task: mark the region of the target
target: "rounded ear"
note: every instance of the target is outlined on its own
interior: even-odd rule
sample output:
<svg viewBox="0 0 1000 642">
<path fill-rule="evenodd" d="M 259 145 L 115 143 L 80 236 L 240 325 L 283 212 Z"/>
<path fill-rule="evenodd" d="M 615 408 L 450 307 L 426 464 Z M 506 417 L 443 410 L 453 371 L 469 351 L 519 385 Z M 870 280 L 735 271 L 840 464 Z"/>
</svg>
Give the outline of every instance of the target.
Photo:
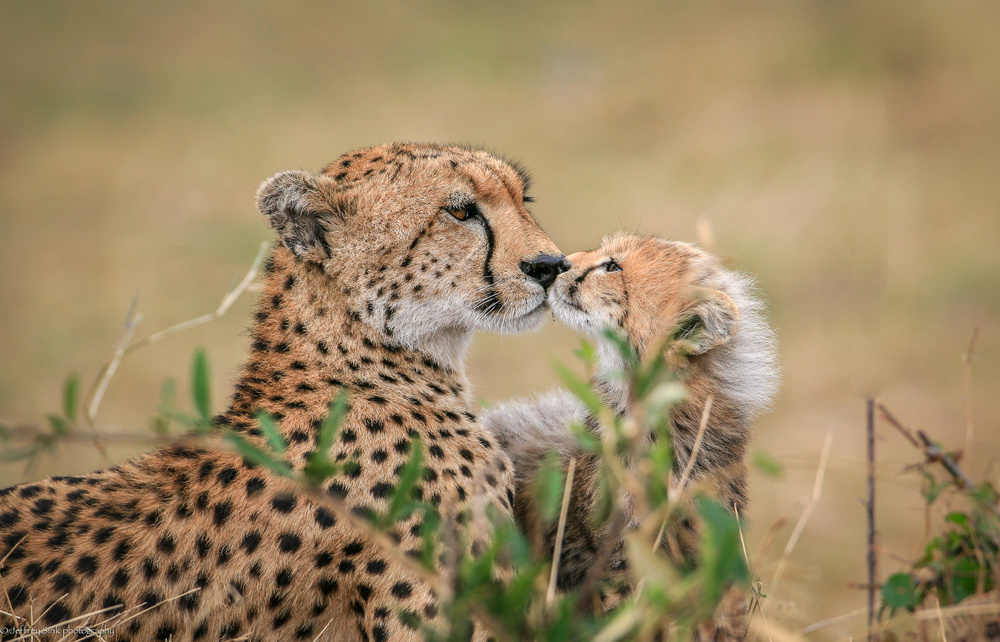
<svg viewBox="0 0 1000 642">
<path fill-rule="evenodd" d="M 341 194 L 336 193 L 334 181 L 326 176 L 295 170 L 278 173 L 264 181 L 257 191 L 256 201 L 259 212 L 267 217 L 270 227 L 277 232 L 281 241 L 298 259 L 321 263 L 332 256 L 327 235 L 334 232 L 352 211 L 350 205 Z"/>
<path fill-rule="evenodd" d="M 680 315 L 673 334 L 674 338 L 681 343 L 682 350 L 689 355 L 700 355 L 729 341 L 735 334 L 739 325 L 739 311 L 735 302 L 722 291 L 697 287 L 694 292 L 695 301 L 683 310 Z"/>
</svg>

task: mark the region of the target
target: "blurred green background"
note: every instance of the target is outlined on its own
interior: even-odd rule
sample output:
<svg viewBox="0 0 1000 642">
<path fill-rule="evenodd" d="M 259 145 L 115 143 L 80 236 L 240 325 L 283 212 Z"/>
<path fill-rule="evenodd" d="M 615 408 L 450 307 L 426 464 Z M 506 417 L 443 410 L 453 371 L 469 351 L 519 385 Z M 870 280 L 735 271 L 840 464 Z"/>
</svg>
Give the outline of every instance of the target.
<svg viewBox="0 0 1000 642">
<path fill-rule="evenodd" d="M 821 498 L 781 582 L 764 606 L 765 613 L 794 628 L 863 608 L 865 597 L 848 582 L 864 582 L 864 398 L 875 394 L 906 421 L 924 426 L 951 448 L 967 446 L 962 358 L 975 326 L 981 326 L 968 396 L 976 436 L 962 463 L 974 478 L 997 477 L 1000 359 L 1000 4 L 984 0 L 796 0 L 672 2 L 471 2 L 127 3 L 34 1 L 0 3 L 0 422 L 36 422 L 59 407 L 60 382 L 74 370 L 88 383 L 110 354 L 134 292 L 140 290 L 140 336 L 212 310 L 270 234 L 251 200 L 258 182 L 279 169 L 316 169 L 349 149 L 395 140 L 469 142 L 518 158 L 536 177 L 534 216 L 566 253 L 597 246 L 602 235 L 622 228 L 705 242 L 758 276 L 779 331 L 785 384 L 774 412 L 759 421 L 756 447 L 786 465 L 783 477 L 754 473 L 748 547 L 756 550 L 777 518 L 787 517 L 760 569 L 765 584 L 811 489 L 823 437 L 833 433 L 833 451 Z M 97 420 L 130 433 L 146 427 L 166 377 L 179 378 L 182 393 L 194 347 L 207 346 L 214 368 L 216 405 L 221 407 L 244 352 L 251 295 L 218 322 L 164 340 L 127 358 L 112 382 Z M 551 360 L 571 361 L 578 338 L 552 322 L 533 336 L 479 336 L 469 359 L 480 396 L 491 401 L 552 387 Z M 880 425 L 880 526 L 885 549 L 910 559 L 921 543 L 925 518 L 915 479 L 897 472 L 918 457 L 896 433 Z M 41 460 L 36 468 L 0 465 L 0 486 L 29 478 L 94 469 L 106 465 L 92 447 L 76 445 Z M 847 635 L 865 621 L 857 615 L 815 633 L 820 640 Z M 899 566 L 883 554 L 883 575 Z M 137 452 L 119 446 L 113 460 Z"/>
</svg>

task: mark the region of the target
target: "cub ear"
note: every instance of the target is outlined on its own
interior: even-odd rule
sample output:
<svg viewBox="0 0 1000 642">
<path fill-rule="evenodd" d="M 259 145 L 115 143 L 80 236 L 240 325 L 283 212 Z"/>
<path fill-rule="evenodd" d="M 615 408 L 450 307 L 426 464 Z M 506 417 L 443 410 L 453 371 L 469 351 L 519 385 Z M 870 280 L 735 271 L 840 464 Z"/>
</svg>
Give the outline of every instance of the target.
<svg viewBox="0 0 1000 642">
<path fill-rule="evenodd" d="M 340 194 L 336 193 L 336 185 L 333 180 L 325 176 L 295 170 L 278 173 L 262 183 L 256 194 L 256 201 L 259 212 L 267 217 L 270 227 L 277 232 L 282 243 L 299 259 L 321 263 L 332 256 L 327 235 L 336 232 L 352 210 L 348 201 Z"/>
<path fill-rule="evenodd" d="M 722 291 L 704 288 L 693 288 L 694 301 L 680 313 L 673 335 L 674 339 L 679 343 L 678 348 L 687 355 L 700 355 L 729 341 L 735 334 L 739 325 L 739 311 L 735 302 Z"/>
</svg>

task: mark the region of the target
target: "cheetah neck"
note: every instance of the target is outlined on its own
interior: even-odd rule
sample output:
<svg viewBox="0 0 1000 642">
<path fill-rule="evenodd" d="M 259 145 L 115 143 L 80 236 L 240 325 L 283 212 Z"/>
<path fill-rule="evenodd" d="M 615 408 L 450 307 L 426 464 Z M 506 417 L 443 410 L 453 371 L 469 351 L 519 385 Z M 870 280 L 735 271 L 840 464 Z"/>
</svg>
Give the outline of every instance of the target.
<svg viewBox="0 0 1000 642">
<path fill-rule="evenodd" d="M 252 339 L 251 352 L 240 376 L 229 410 L 221 417 L 227 424 L 252 430 L 255 415 L 263 410 L 277 418 L 282 432 L 293 442 L 314 431 L 341 390 L 347 390 L 350 400 L 361 399 L 388 407 L 398 404 L 414 407 L 443 395 L 449 397 L 461 413 L 471 404 L 464 369 L 440 363 L 433 349 L 419 349 L 395 343 L 382 332 L 363 322 L 361 313 L 351 307 L 349 299 L 332 278 L 315 267 L 292 260 L 276 251 L 250 332 Z M 455 342 L 455 337 L 444 337 L 442 341 Z"/>
</svg>

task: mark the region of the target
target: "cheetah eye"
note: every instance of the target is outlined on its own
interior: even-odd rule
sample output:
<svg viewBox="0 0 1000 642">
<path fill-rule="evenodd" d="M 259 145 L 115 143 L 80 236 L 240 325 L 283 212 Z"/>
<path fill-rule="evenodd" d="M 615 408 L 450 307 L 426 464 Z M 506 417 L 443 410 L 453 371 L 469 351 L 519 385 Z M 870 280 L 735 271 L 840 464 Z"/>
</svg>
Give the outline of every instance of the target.
<svg viewBox="0 0 1000 642">
<path fill-rule="evenodd" d="M 609 259 L 604 265 L 605 271 L 609 273 L 614 272 L 621 272 L 622 270 L 621 266 L 613 259 Z"/>
<path fill-rule="evenodd" d="M 445 208 L 447 212 L 451 214 L 455 218 L 462 221 L 482 215 L 475 203 L 471 202 L 460 207 L 454 208 Z"/>
</svg>

